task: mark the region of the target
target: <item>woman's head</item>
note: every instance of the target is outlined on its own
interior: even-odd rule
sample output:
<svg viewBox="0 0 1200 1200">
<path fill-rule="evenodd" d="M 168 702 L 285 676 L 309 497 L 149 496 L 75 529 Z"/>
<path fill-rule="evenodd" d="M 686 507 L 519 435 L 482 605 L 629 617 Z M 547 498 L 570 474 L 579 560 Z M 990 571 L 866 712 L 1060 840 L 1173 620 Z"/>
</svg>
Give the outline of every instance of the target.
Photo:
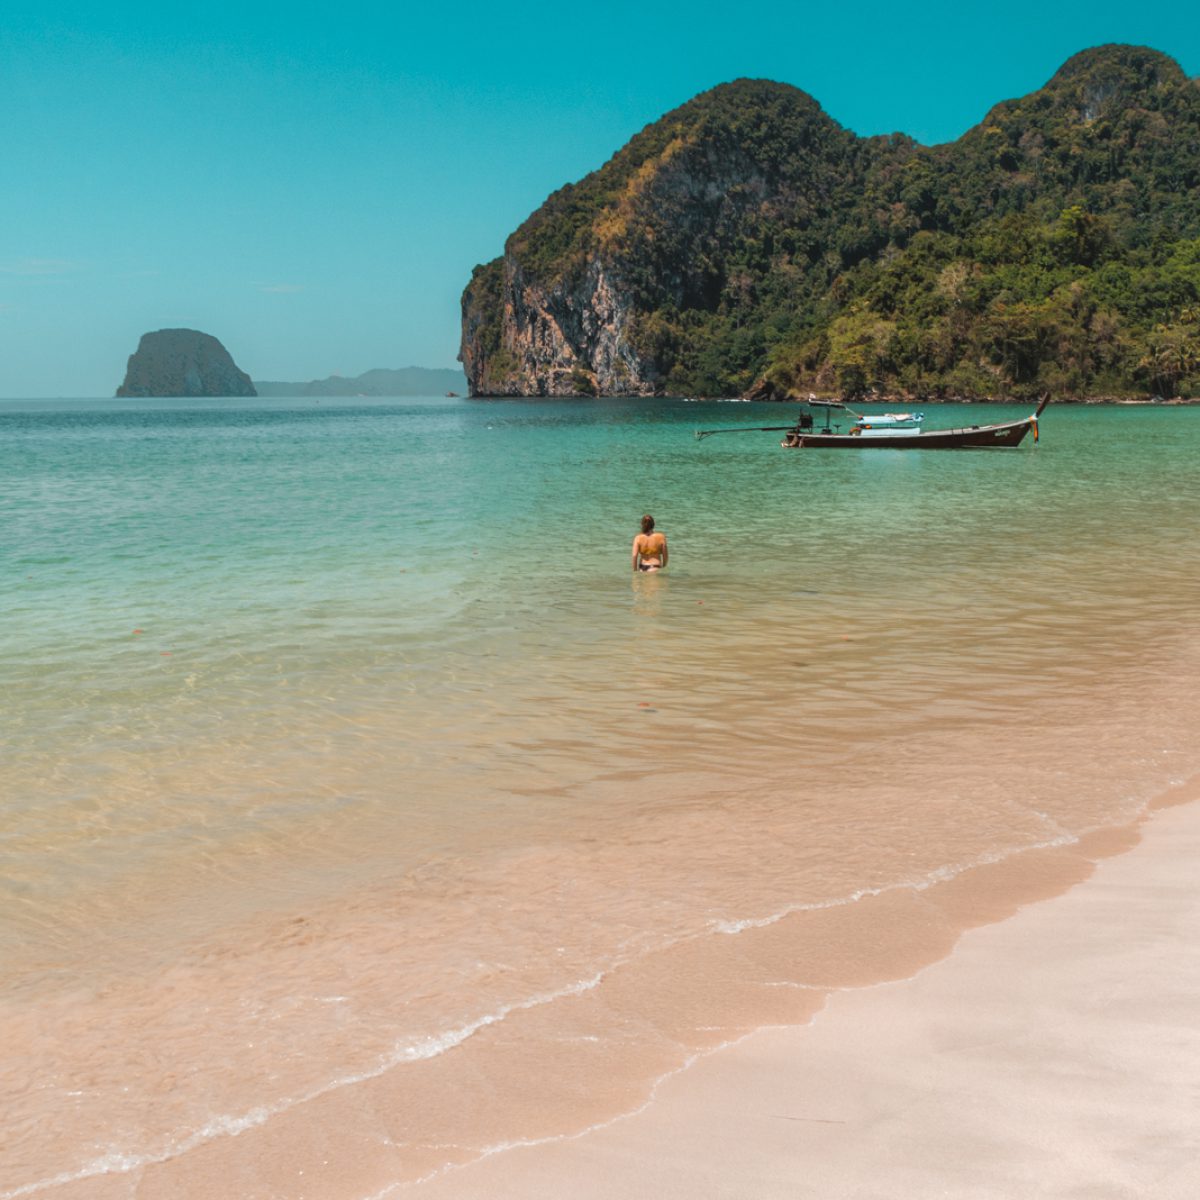
<svg viewBox="0 0 1200 1200">
<path fill-rule="evenodd" d="M 643 534 L 649 534 L 654 530 L 655 524 L 654 518 L 650 514 L 646 514 L 641 519 L 641 530 Z"/>
</svg>

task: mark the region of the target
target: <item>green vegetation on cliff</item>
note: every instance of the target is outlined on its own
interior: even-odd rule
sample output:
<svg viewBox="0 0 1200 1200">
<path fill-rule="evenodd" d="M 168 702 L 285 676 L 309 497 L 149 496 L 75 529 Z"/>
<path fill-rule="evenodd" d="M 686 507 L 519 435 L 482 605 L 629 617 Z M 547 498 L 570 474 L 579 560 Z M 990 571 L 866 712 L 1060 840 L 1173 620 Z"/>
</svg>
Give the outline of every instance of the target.
<svg viewBox="0 0 1200 1200">
<path fill-rule="evenodd" d="M 981 124 L 950 145 L 924 148 L 903 135 L 863 140 L 836 125 L 805 93 L 781 84 L 744 80 L 705 93 L 641 132 L 599 171 L 551 196 L 508 240 L 505 258 L 478 270 L 464 297 L 464 357 L 475 392 L 530 381 L 553 353 L 581 390 L 618 390 L 619 377 L 598 362 L 593 280 L 603 268 L 613 335 L 646 390 L 708 394 L 836 392 L 989 397 L 1051 392 L 1066 395 L 1200 392 L 1200 88 L 1164 55 L 1141 47 L 1107 46 L 1077 54 L 1036 94 L 997 105 Z M 540 336 L 523 339 L 515 325 L 529 296 Z"/>
</svg>

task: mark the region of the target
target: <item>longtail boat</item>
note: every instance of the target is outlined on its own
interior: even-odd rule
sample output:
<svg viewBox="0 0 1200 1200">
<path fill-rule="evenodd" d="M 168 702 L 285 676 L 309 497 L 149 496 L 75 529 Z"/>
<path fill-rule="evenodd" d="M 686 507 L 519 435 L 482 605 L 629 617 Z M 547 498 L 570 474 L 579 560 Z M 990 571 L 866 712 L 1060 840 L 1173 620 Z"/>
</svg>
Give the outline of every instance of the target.
<svg viewBox="0 0 1200 1200">
<path fill-rule="evenodd" d="M 695 431 L 698 439 L 720 433 L 747 432 L 785 432 L 781 446 L 788 449 L 857 449 L 876 448 L 899 449 L 964 449 L 1016 447 L 1031 431 L 1038 441 L 1038 420 L 1050 400 L 1048 395 L 1043 397 L 1035 412 L 1026 418 L 998 424 L 964 426 L 946 429 L 924 429 L 924 413 L 893 413 L 866 415 L 856 412 L 843 402 L 811 399 L 803 402 L 809 411 L 803 412 L 792 426 L 737 428 Z M 836 409 L 844 411 L 855 419 L 847 432 L 831 422 L 831 412 Z M 823 428 L 815 428 L 813 409 L 823 410 L 825 421 Z"/>
</svg>

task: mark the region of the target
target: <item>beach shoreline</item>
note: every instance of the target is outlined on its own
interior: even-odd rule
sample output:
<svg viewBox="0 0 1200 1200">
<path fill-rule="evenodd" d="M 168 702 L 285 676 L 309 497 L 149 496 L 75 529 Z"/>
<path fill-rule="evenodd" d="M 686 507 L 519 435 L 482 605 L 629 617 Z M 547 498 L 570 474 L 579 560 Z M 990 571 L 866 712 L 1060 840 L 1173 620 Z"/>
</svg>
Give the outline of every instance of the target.
<svg viewBox="0 0 1200 1200">
<path fill-rule="evenodd" d="M 510 1198 L 532 1200 L 559 1193 L 601 1200 L 629 1197 L 1040 1196 L 1190 1196 L 1162 1172 L 1187 1175 L 1193 1158 L 1169 1153 L 1150 1192 L 1137 1168 L 1120 1167 L 1121 1145 L 1189 1147 L 1187 1091 L 1200 1079 L 1200 1038 L 1185 1026 L 1188 1007 L 1200 983 L 1200 968 L 1170 976 L 1189 948 L 1182 931 L 1200 915 L 1200 892 L 1190 875 L 1200 840 L 1200 777 L 1169 789 L 1129 824 L 1099 826 L 1076 838 L 1026 849 L 921 886 L 896 888 L 824 910 L 816 937 L 788 930 L 789 918 L 730 931 L 728 953 L 680 948 L 558 1000 L 564 1006 L 520 1006 L 424 1063 L 343 1078 L 291 1105 L 213 1124 L 172 1149 L 137 1162 L 112 1159 L 14 1191 L 91 1200 L 255 1194 L 341 1200 Z M 623 1019 L 662 1021 L 680 1040 L 677 1060 L 659 1053 L 639 1064 L 635 1045 L 596 1047 L 610 1068 L 580 1058 L 572 1083 L 561 1074 L 582 1044 L 599 1041 L 570 1009 L 634 1001 Z M 401 1144 L 399 1134 L 421 1096 L 446 1136 Z M 1060 1145 L 1093 1172 L 1082 1191 L 1073 1177 L 1044 1180 Z M 1127 1011 L 1114 1018 L 1093 1003 L 1078 1022 L 1077 998 L 1106 995 L 1116 983 Z M 1117 1064 L 1106 1064 L 1099 1043 L 1111 1025 L 1118 1037 Z M 1137 1035 L 1152 1030 L 1155 1054 L 1142 1066 Z M 1178 1073 L 1161 1093 L 1153 1091 L 1163 1064 Z M 404 1077 L 415 1069 L 425 1077 L 412 1092 Z M 1135 1118 L 1142 1106 L 1155 1117 L 1144 1129 Z M 1047 1114 L 1063 1127 L 1047 1135 Z"/>
<path fill-rule="evenodd" d="M 1192 931 L 1200 927 L 1200 891 L 1193 868 L 1200 850 L 1200 781 L 1194 780 L 1160 798 L 1137 824 L 1137 843 L 1098 862 L 1093 875 L 1057 896 L 966 931 L 950 954 L 906 979 L 837 991 L 808 1025 L 762 1029 L 664 1079 L 642 1110 L 584 1134 L 506 1150 L 394 1194 L 465 1200 L 487 1196 L 523 1200 L 561 1194 L 592 1200 L 626 1197 L 925 1197 L 1183 1197 L 1195 1194 L 1200 1143 L 1192 1115 L 1200 1079 L 1200 1032 L 1192 1019 L 1200 978 Z"/>
</svg>

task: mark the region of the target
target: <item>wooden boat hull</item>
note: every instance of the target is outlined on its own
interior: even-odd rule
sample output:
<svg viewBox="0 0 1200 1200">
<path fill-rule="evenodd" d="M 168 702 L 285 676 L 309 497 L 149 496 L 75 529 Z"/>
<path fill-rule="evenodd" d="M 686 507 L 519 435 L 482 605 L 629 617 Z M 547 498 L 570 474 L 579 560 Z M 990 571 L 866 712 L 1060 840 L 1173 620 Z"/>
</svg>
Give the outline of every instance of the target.
<svg viewBox="0 0 1200 1200">
<path fill-rule="evenodd" d="M 964 427 L 942 430 L 916 431 L 910 434 L 890 432 L 883 436 L 840 434 L 807 431 L 791 434 L 781 443 L 785 448 L 836 449 L 923 449 L 1003 448 L 1018 446 L 1031 430 L 1036 431 L 1036 417 L 1002 424 Z"/>
</svg>

